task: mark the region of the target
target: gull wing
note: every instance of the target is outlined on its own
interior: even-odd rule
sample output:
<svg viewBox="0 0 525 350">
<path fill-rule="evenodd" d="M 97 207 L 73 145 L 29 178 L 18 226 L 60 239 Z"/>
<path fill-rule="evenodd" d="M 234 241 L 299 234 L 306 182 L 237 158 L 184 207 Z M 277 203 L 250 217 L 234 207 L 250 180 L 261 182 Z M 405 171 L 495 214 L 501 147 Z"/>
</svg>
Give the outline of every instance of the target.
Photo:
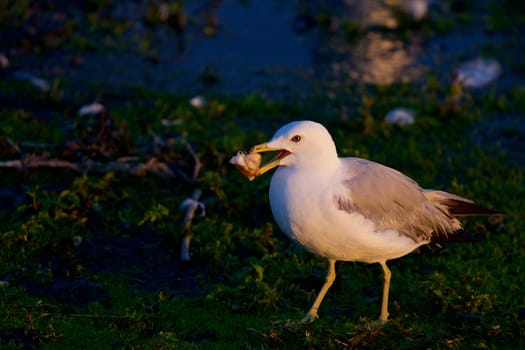
<svg viewBox="0 0 525 350">
<path fill-rule="evenodd" d="M 368 219 L 374 222 L 378 231 L 385 230 L 395 230 L 400 234 L 407 236 L 417 242 L 425 240 L 429 241 L 437 239 L 441 240 L 446 237 L 462 230 L 461 224 L 449 210 L 448 206 L 432 198 L 438 196 L 434 194 L 427 197 L 430 192 L 423 190 L 415 181 L 396 170 L 374 162 L 358 158 L 341 158 L 344 169 L 343 191 L 334 195 L 336 204 L 339 209 L 349 212 L 358 212 Z"/>
</svg>

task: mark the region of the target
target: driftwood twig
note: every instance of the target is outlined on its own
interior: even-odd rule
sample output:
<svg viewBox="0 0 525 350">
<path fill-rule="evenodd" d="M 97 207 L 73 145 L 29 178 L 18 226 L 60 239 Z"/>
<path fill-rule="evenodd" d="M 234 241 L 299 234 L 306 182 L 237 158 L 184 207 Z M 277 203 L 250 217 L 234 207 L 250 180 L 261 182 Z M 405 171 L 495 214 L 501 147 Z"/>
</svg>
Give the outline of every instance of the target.
<svg viewBox="0 0 525 350">
<path fill-rule="evenodd" d="M 198 208 L 201 208 L 203 216 L 205 212 L 203 204 L 199 200 L 202 193 L 201 189 L 196 189 L 193 193 L 192 197 L 187 199 L 182 203 L 181 207 L 186 209 L 186 212 L 183 223 L 183 236 L 181 244 L 181 250 L 180 257 L 182 261 L 190 261 L 190 243 L 193 236 L 191 229 L 191 224 L 194 216 Z"/>
<path fill-rule="evenodd" d="M 182 208 L 186 208 L 186 212 L 183 224 L 183 236 L 181 244 L 181 254 L 180 256 L 181 260 L 186 262 L 190 260 L 190 244 L 193 234 L 191 231 L 191 224 L 197 208 L 201 208 L 203 217 L 205 214 L 204 204 L 199 201 L 202 194 L 202 190 L 198 188 L 194 190 L 191 198 L 187 198 L 181 205 Z M 200 159 L 189 143 L 185 142 L 186 147 L 188 151 L 193 158 L 194 162 L 194 168 L 191 181 L 196 182 L 203 165 Z"/>
</svg>

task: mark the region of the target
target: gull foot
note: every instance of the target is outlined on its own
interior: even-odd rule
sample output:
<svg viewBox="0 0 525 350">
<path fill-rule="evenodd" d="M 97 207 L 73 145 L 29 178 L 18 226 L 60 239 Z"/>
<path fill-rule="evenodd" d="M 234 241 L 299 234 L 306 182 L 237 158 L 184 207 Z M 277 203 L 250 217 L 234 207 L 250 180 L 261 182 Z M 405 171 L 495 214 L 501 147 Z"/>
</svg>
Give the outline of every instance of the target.
<svg viewBox="0 0 525 350">
<path fill-rule="evenodd" d="M 387 323 L 388 321 L 388 313 L 385 315 L 381 314 L 378 320 L 376 321 L 379 323 L 383 325 Z"/>
<path fill-rule="evenodd" d="M 315 312 L 308 312 L 300 321 L 301 324 L 308 324 L 312 323 L 317 319 L 319 318 L 318 314 Z"/>
<path fill-rule="evenodd" d="M 371 330 L 376 330 L 380 329 L 387 324 L 387 320 L 383 320 L 380 319 L 376 320 L 370 321 L 369 325 L 368 323 L 368 328 Z"/>
</svg>

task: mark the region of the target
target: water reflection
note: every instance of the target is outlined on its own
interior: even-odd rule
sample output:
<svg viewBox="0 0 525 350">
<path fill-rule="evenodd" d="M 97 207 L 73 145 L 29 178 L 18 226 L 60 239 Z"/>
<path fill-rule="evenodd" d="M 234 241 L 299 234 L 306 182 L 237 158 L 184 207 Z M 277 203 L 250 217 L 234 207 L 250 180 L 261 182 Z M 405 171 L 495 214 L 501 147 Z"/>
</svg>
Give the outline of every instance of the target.
<svg viewBox="0 0 525 350">
<path fill-rule="evenodd" d="M 389 28 L 393 28 L 397 27 L 397 21 L 392 14 L 391 6 L 399 6 L 405 1 L 401 0 L 393 0 L 384 2 L 376 0 L 367 1 L 357 0 L 345 0 L 343 3 L 346 8 L 345 11 L 345 15 L 353 20 L 357 21 L 362 25 L 367 27 L 370 26 L 383 26 Z"/>
<path fill-rule="evenodd" d="M 345 58 L 345 62 L 341 65 L 346 66 L 349 75 L 352 79 L 361 81 L 365 83 L 386 84 L 409 81 L 418 78 L 423 68 L 416 65 L 416 58 L 421 49 L 417 41 L 416 42 L 404 43 L 399 40 L 387 37 L 384 34 L 371 32 L 349 49 Z"/>
<path fill-rule="evenodd" d="M 420 34 L 412 33 L 409 40 L 401 41 L 391 30 L 399 26 L 399 20 L 394 14 L 393 8 L 403 8 L 408 2 L 400 0 L 375 1 L 344 0 L 343 17 L 357 23 L 364 28 L 372 28 L 365 36 L 350 43 L 343 38 L 335 38 L 328 40 L 323 40 L 319 48 L 322 57 L 333 57 L 333 61 L 328 64 L 325 70 L 332 78 L 349 79 L 365 83 L 378 84 L 388 84 L 415 80 L 420 77 L 424 70 L 422 65 L 418 63 L 418 57 L 422 51 L 422 40 Z M 317 62 L 322 66 L 322 62 Z"/>
<path fill-rule="evenodd" d="M 211 67 L 220 79 L 220 86 L 206 86 L 205 89 L 217 88 L 241 93 L 250 90 L 261 90 L 261 87 L 290 85 L 292 89 L 304 89 L 307 84 L 303 79 L 313 72 L 313 77 L 322 82 L 353 81 L 376 84 L 386 84 L 417 79 L 423 70 L 417 62 L 417 58 L 421 51 L 421 41 L 417 33 L 411 35 L 409 40 L 402 41 L 393 34 L 393 29 L 399 25 L 398 19 L 391 10 L 395 7 L 402 8 L 407 2 L 424 0 L 343 0 L 336 5 L 330 2 L 330 7 L 338 7 L 335 11 L 329 9 L 334 21 L 339 21 L 339 27 L 334 31 L 311 31 L 303 33 L 294 30 L 294 18 L 297 14 L 297 8 L 302 5 L 315 7 L 310 1 L 254 0 L 250 1 L 230 0 L 199 0 L 185 5 L 186 16 L 191 19 L 182 34 L 170 38 L 164 33 L 156 42 L 160 62 L 156 65 L 165 72 L 167 68 L 177 73 L 178 80 L 165 80 L 167 75 L 163 74 L 157 79 L 168 86 L 186 86 L 199 80 L 196 76 Z M 132 18 L 137 24 L 142 19 L 135 14 L 146 12 L 146 5 L 123 1 L 128 6 L 118 5 L 120 17 Z M 351 21 L 366 30 L 366 36 L 350 42 L 341 30 L 342 21 Z M 216 31 L 210 36 L 203 33 L 204 23 L 209 17 L 217 21 Z M 178 45 L 172 44 L 184 42 L 184 50 Z M 322 11 L 322 6 L 315 9 Z M 313 16 L 320 14 L 314 11 Z"/>
<path fill-rule="evenodd" d="M 400 24 L 400 18 L 394 14 L 402 15 L 416 22 L 423 20 L 428 12 L 428 6 L 429 0 L 370 0 L 366 1 L 360 0 L 344 0 L 343 3 L 347 10 L 347 15 L 365 26 L 378 26 L 393 29 L 397 28 Z"/>
</svg>

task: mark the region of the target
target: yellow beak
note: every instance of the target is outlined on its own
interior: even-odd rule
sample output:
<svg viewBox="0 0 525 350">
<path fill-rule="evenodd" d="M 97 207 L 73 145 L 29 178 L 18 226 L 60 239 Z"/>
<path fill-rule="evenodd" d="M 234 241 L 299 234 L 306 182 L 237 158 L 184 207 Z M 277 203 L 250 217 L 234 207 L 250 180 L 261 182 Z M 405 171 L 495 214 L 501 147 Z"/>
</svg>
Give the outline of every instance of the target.
<svg viewBox="0 0 525 350">
<path fill-rule="evenodd" d="M 291 153 L 290 151 L 283 149 L 269 147 L 267 142 L 262 144 L 256 145 L 251 148 L 250 153 L 258 153 L 274 151 L 278 152 L 269 162 L 260 167 L 258 171 L 256 176 L 259 176 L 276 167 L 280 165 L 279 164 L 280 160 L 287 156 Z"/>
</svg>

